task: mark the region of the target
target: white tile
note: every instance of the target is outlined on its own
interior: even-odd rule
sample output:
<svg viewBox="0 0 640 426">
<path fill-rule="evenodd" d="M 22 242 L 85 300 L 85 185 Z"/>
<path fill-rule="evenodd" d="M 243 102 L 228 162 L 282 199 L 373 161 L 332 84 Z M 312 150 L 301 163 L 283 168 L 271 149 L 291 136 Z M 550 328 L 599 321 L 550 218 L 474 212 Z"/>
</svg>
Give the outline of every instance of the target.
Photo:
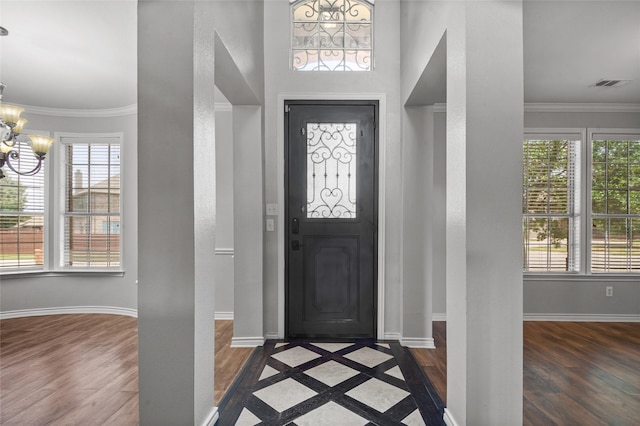
<svg viewBox="0 0 640 426">
<path fill-rule="evenodd" d="M 320 357 L 321 355 L 311 351 L 299 346 L 284 351 L 271 356 L 291 367 L 295 367 L 299 365 L 303 364 L 309 361 Z"/>
<path fill-rule="evenodd" d="M 426 426 L 426 425 L 418 409 L 414 410 L 409 416 L 402 420 L 402 423 L 408 426 Z"/>
<path fill-rule="evenodd" d="M 350 353 L 343 357 L 372 368 L 394 357 L 387 354 L 368 347 L 365 347 Z"/>
<path fill-rule="evenodd" d="M 259 376 L 259 381 L 273 376 L 279 373 L 279 371 L 267 365 L 266 365 L 262 372 L 260 378 Z"/>
<path fill-rule="evenodd" d="M 346 426 L 361 426 L 366 425 L 369 421 L 343 407 L 332 401 L 331 401 L 318 408 L 294 420 L 294 424 L 301 426 L 333 426 L 337 425 Z"/>
<path fill-rule="evenodd" d="M 282 412 L 291 407 L 318 394 L 309 388 L 290 378 L 284 380 L 255 392 L 253 394 L 278 411 Z"/>
<path fill-rule="evenodd" d="M 332 360 L 327 362 L 306 371 L 304 373 L 327 385 L 332 387 L 352 377 L 356 376 L 359 372 L 351 368 Z"/>
<path fill-rule="evenodd" d="M 353 345 L 352 343 L 311 343 L 315 346 L 325 350 L 333 353 Z"/>
<path fill-rule="evenodd" d="M 346 395 L 371 407 L 382 413 L 395 405 L 410 394 L 410 393 L 375 378 L 373 378 L 346 393 Z"/>
<path fill-rule="evenodd" d="M 283 343 L 276 343 L 275 346 L 276 349 L 287 345 L 289 344 L 285 342 Z"/>
<path fill-rule="evenodd" d="M 404 381 L 405 380 L 403 375 L 399 367 L 400 366 L 396 366 L 384 372 L 387 374 L 397 378 Z"/>
<path fill-rule="evenodd" d="M 390 345 L 386 343 L 376 343 L 376 345 L 389 349 L 390 349 Z"/>
<path fill-rule="evenodd" d="M 248 410 L 244 407 L 234 426 L 253 426 L 258 424 L 262 421 Z"/>
</svg>

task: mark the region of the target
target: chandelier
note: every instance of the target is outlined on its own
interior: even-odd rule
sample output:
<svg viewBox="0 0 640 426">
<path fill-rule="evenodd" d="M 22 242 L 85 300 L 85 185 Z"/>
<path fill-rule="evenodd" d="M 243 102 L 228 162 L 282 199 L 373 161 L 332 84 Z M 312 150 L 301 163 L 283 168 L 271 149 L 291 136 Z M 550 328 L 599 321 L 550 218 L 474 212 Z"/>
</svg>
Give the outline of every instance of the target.
<svg viewBox="0 0 640 426">
<path fill-rule="evenodd" d="M 39 135 L 27 135 L 28 139 L 19 139 L 23 128 L 27 121 L 26 119 L 21 117 L 24 108 L 17 106 L 2 103 L 2 95 L 6 85 L 0 81 L 0 179 L 6 177 L 3 168 L 5 165 L 11 170 L 19 175 L 30 176 L 37 174 L 41 169 L 44 158 L 55 139 L 47 136 Z M 18 161 L 20 157 L 20 153 L 17 144 L 20 142 L 25 142 L 30 146 L 37 161 L 37 163 L 33 169 L 29 170 L 19 170 L 19 166 L 15 166 L 11 161 Z M 0 27 L 0 37 L 8 34 L 5 28 Z"/>
</svg>

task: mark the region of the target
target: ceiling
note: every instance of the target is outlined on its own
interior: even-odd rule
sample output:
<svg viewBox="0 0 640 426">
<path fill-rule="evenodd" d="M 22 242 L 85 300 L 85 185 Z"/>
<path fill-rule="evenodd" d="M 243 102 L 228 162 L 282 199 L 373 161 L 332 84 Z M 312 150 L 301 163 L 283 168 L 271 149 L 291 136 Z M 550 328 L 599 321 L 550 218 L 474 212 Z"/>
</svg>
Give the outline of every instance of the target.
<svg viewBox="0 0 640 426">
<path fill-rule="evenodd" d="M 0 24 L 11 32 L 9 36 L 0 38 L 0 79 L 7 84 L 4 101 L 33 106 L 75 109 L 97 109 L 125 107 L 136 103 L 136 45 L 137 33 L 136 0 L 57 1 L 1 0 L 0 5 Z M 640 1 L 556 1 L 526 0 L 524 6 L 524 81 L 526 102 L 583 103 L 640 103 Z M 618 88 L 589 87 L 602 78 L 632 80 L 628 85 Z"/>
</svg>

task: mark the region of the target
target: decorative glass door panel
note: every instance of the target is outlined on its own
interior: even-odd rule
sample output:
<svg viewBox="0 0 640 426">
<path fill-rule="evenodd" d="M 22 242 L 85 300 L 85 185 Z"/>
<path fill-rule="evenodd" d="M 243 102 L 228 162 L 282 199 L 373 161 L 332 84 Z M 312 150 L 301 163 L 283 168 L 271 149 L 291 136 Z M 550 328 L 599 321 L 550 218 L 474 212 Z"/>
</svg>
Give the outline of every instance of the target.
<svg viewBox="0 0 640 426">
<path fill-rule="evenodd" d="M 357 123 L 307 123 L 306 133 L 307 137 L 307 218 L 342 219 L 356 217 L 356 198 L 357 194 L 356 177 L 357 173 L 356 162 L 356 145 Z"/>
</svg>

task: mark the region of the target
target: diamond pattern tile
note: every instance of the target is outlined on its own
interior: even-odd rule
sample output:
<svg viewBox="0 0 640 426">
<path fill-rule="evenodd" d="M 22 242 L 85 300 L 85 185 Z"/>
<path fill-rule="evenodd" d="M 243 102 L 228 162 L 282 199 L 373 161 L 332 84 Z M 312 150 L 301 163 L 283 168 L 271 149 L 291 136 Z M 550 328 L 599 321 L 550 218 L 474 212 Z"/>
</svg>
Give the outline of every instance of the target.
<svg viewBox="0 0 640 426">
<path fill-rule="evenodd" d="M 399 367 L 400 366 L 395 366 L 390 369 L 384 372 L 387 374 L 397 378 L 404 381 L 405 379 Z"/>
<path fill-rule="evenodd" d="M 338 425 L 345 426 L 363 426 L 369 423 L 367 419 L 365 419 L 332 401 L 294 420 L 294 423 L 299 426 L 334 426 Z"/>
<path fill-rule="evenodd" d="M 267 341 L 264 346 L 257 348 L 250 364 L 245 367 L 228 394 L 219 403 L 220 418 L 218 424 L 240 426 L 262 424 L 280 425 L 319 426 L 325 425 L 356 426 L 380 424 L 415 426 L 445 426 L 442 417 L 444 407 L 439 400 L 430 396 L 435 394 L 429 382 L 424 380 L 419 367 L 408 350 L 395 341 L 390 341 L 380 344 L 372 340 L 361 339 L 354 342 L 326 343 L 310 343 L 302 341 L 280 342 Z M 316 353 L 321 349 L 324 355 Z"/>
<path fill-rule="evenodd" d="M 310 369 L 305 372 L 306 374 L 327 385 L 332 387 L 352 377 L 356 376 L 359 372 L 351 368 L 332 360 Z"/>
<path fill-rule="evenodd" d="M 356 351 L 350 353 L 344 356 L 346 358 L 372 368 L 394 357 L 385 353 L 368 347 L 364 347 Z"/>
<path fill-rule="evenodd" d="M 279 373 L 279 371 L 270 366 L 266 365 L 260 377 L 259 376 L 259 381 L 260 381 L 273 376 Z"/>
<path fill-rule="evenodd" d="M 321 355 L 299 346 L 286 350 L 275 355 L 272 355 L 272 357 L 278 360 L 291 367 L 295 367 L 317 358 L 321 357 Z"/>
<path fill-rule="evenodd" d="M 426 425 L 419 411 L 419 410 L 416 409 L 408 416 L 402 420 L 402 424 L 409 426 L 426 426 Z"/>
<path fill-rule="evenodd" d="M 280 413 L 318 394 L 307 387 L 292 379 L 289 378 L 255 392 L 254 395 L 272 407 Z"/>
<path fill-rule="evenodd" d="M 262 421 L 248 410 L 244 408 L 235 424 L 235 426 L 253 426 L 258 424 Z"/>
<path fill-rule="evenodd" d="M 408 396 L 410 393 L 375 378 L 373 378 L 346 393 L 346 395 L 373 408 L 382 413 L 386 411 Z"/>
</svg>

